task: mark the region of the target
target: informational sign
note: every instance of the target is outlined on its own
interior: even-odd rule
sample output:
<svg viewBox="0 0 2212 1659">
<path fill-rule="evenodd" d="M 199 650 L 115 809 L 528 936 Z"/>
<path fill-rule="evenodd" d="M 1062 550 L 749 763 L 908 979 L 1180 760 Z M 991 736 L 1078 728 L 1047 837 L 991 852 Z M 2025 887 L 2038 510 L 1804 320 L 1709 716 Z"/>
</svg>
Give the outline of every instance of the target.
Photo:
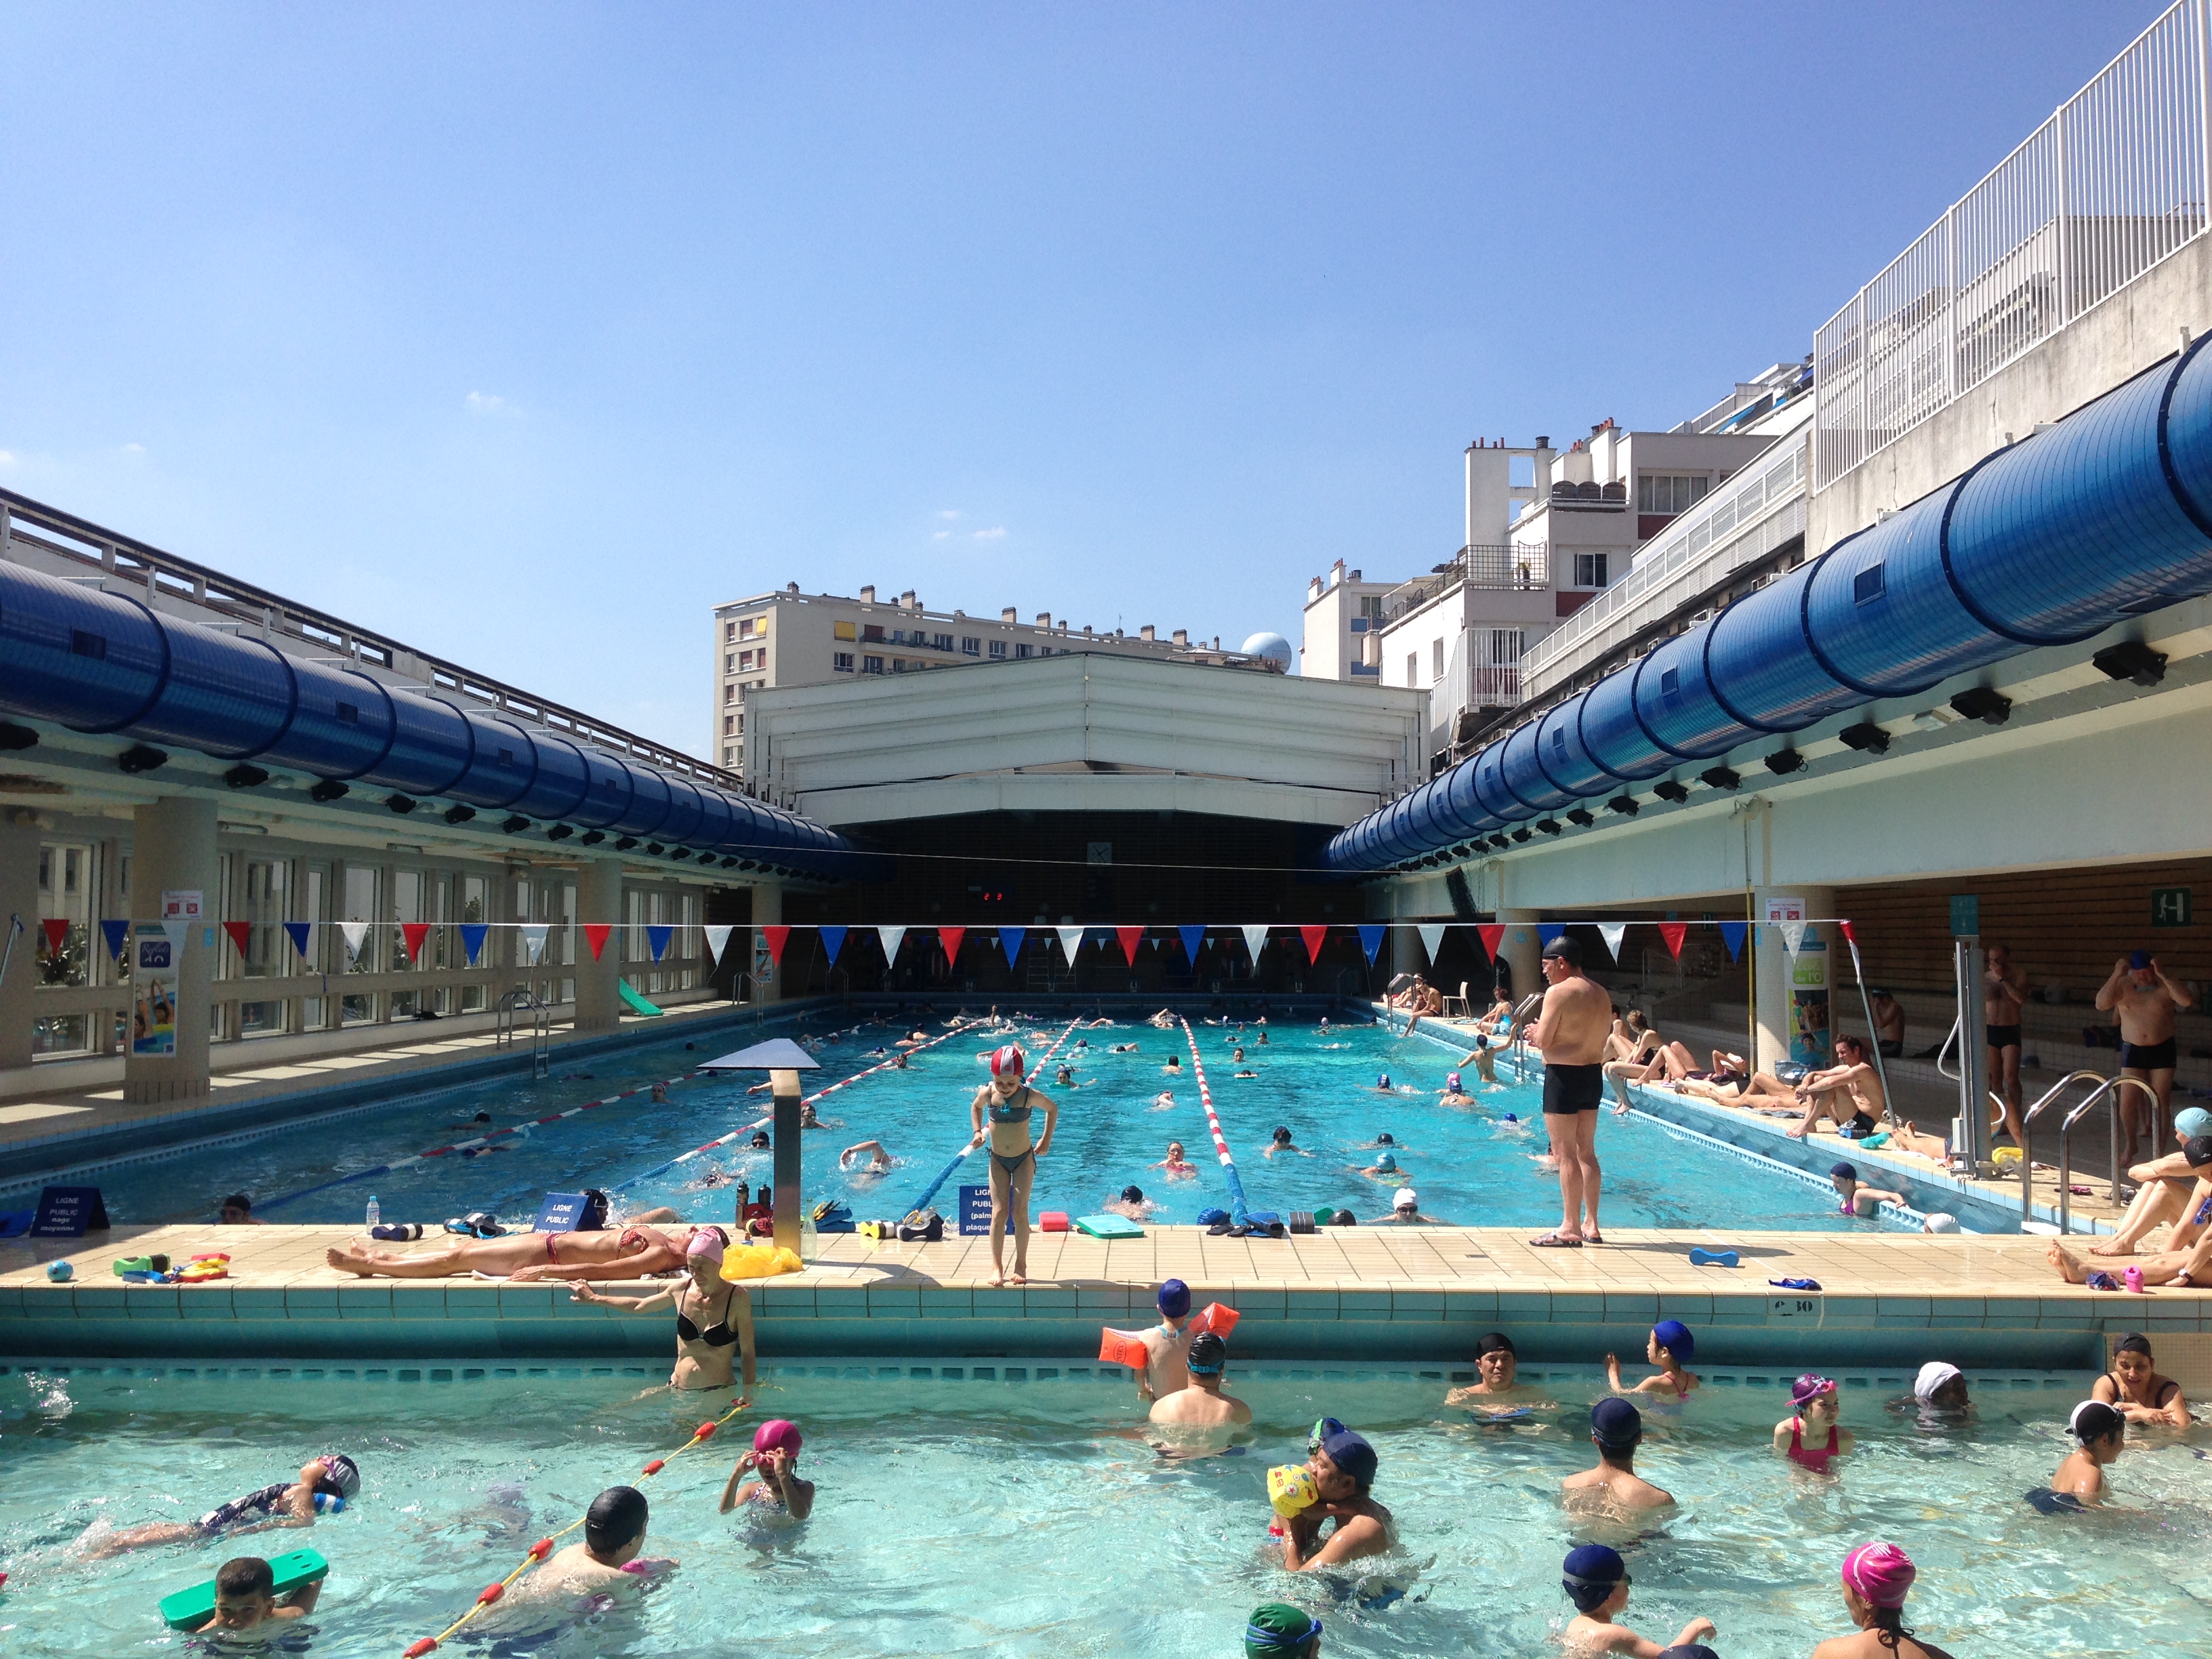
<svg viewBox="0 0 2212 1659">
<path fill-rule="evenodd" d="M 167 931 L 159 927 L 142 927 L 137 931 L 132 978 L 131 1054 L 141 1056 L 164 1056 L 175 1054 L 179 975 L 178 949 Z"/>
<path fill-rule="evenodd" d="M 988 1186 L 963 1185 L 957 1188 L 958 1199 L 957 1230 L 961 1237 L 989 1237 L 992 1209 L 990 1190 Z"/>
<path fill-rule="evenodd" d="M 99 1188 L 47 1186 L 42 1191 L 28 1234 L 34 1237 L 80 1237 L 88 1231 L 106 1231 L 111 1226 Z"/>
<path fill-rule="evenodd" d="M 1832 1063 L 1832 1031 L 1830 1023 L 1827 950 L 1826 943 L 1808 936 L 1802 940 L 1798 953 L 1790 961 L 1790 1058 L 1808 1066 L 1825 1066 Z"/>
<path fill-rule="evenodd" d="M 1093 841 L 1086 843 L 1087 862 L 1096 865 L 1110 865 L 1113 861 L 1113 844 L 1109 842 Z"/>
<path fill-rule="evenodd" d="M 1978 936 L 1981 932 L 1978 912 L 1978 894 L 1955 894 L 1949 896 L 1950 929 L 1953 938 Z"/>
<path fill-rule="evenodd" d="M 2188 887 L 2153 888 L 2151 895 L 2151 926 L 2155 928 L 2186 927 L 2191 925 L 2193 912 L 2191 890 Z"/>
<path fill-rule="evenodd" d="M 1808 920 L 1806 902 L 1802 896 L 1770 894 L 1765 900 L 1765 921 L 1770 924 Z"/>
<path fill-rule="evenodd" d="M 596 1208 L 585 1193 L 548 1193 L 531 1227 L 534 1232 L 556 1234 L 600 1230 L 601 1222 L 591 1212 Z"/>
<path fill-rule="evenodd" d="M 770 947 L 767 940 L 757 929 L 754 934 L 754 965 L 752 975 L 757 985 L 766 986 L 775 982 L 775 963 Z"/>
<path fill-rule="evenodd" d="M 199 890 L 179 890 L 163 892 L 161 919 L 167 921 L 198 921 L 203 916 L 203 891 Z"/>
</svg>

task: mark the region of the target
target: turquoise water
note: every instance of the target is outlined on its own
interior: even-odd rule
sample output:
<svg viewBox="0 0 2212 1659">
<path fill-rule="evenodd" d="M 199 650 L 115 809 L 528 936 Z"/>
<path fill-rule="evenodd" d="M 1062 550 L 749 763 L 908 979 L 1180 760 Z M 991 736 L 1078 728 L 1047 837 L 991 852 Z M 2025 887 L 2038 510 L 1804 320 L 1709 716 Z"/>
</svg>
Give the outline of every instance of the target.
<svg viewBox="0 0 2212 1659">
<path fill-rule="evenodd" d="M 599 1655 L 862 1655 L 1235 1656 L 1245 1613 L 1262 1600 L 1300 1600 L 1324 1618 L 1330 1656 L 1551 1656 L 1567 1608 L 1556 1579 L 1566 1548 L 1597 1538 L 1624 1548 L 1635 1583 L 1626 1622 L 1663 1641 L 1696 1614 L 1714 1619 L 1727 1659 L 1799 1659 L 1819 1638 L 1846 1632 L 1834 1577 L 1846 1548 L 1873 1535 L 1899 1541 L 1919 1563 L 1912 1625 L 1961 1655 L 2075 1656 L 2203 1652 L 2212 1577 L 2203 1431 L 2138 1435 L 2111 1474 L 2120 1509 L 2081 1517 L 2046 1518 L 2020 1501 L 2061 1459 L 2063 1418 L 2086 1376 L 1974 1376 L 1977 1415 L 1946 1426 L 1885 1410 L 1905 1376 L 1845 1373 L 1843 1417 L 1861 1443 L 1834 1479 L 1807 1475 L 1766 1449 L 1787 1396 L 1769 1375 L 1718 1371 L 1684 1408 L 1650 1414 L 1639 1471 L 1674 1491 L 1680 1506 L 1639 1538 L 1567 1516 L 1556 1483 L 1589 1462 L 1583 1414 L 1601 1380 L 1592 1370 L 1524 1372 L 1563 1407 L 1521 1427 L 1480 1429 L 1441 1406 L 1448 1371 L 1232 1366 L 1228 1385 L 1255 1408 L 1246 1455 L 1167 1465 L 1139 1442 L 1132 1387 L 1080 1366 L 876 1363 L 769 1368 L 764 1402 L 807 1431 L 800 1470 L 819 1484 L 815 1516 L 795 1534 L 750 1534 L 714 1510 L 735 1447 L 678 1459 L 655 1481 L 647 1553 L 678 1559 L 675 1576 L 637 1601 L 580 1618 L 546 1607 L 453 1652 L 586 1659 Z M 653 1369 L 239 1366 L 191 1375 L 113 1366 L 0 1375 L 7 1502 L 0 1510 L 0 1649 L 25 1659 L 179 1650 L 153 1607 L 253 1541 L 158 1549 L 97 1565 L 78 1551 L 87 1529 L 187 1516 L 279 1478 L 317 1450 L 345 1450 L 362 1464 L 364 1492 L 347 1512 L 258 1547 L 267 1553 L 310 1542 L 333 1564 L 320 1607 L 284 1644 L 320 1656 L 392 1656 L 447 1624 L 540 1536 L 568 1524 L 600 1487 L 629 1478 L 719 1406 L 653 1391 Z M 1261 1559 L 1267 1465 L 1303 1459 L 1306 1425 L 1326 1412 L 1367 1432 L 1382 1458 L 1375 1496 L 1395 1513 L 1402 1549 L 1382 1566 L 1411 1594 L 1370 1611 Z"/>
<path fill-rule="evenodd" d="M 1244 1066 L 1231 1060 L 1237 1031 L 1195 1025 L 1215 1103 L 1254 1209 L 1284 1212 L 1350 1206 L 1364 1220 L 1388 1213 L 1395 1188 L 1409 1177 L 1426 1214 L 1458 1224 L 1546 1227 L 1559 1219 L 1558 1182 L 1534 1162 L 1546 1146 L 1535 1087 L 1480 1088 L 1474 1109 L 1443 1109 L 1437 1100 L 1455 1056 L 1423 1038 L 1395 1039 L 1380 1026 L 1273 1025 L 1264 1045 L 1246 1028 Z M 98 1173 L 112 1217 L 130 1222 L 210 1218 L 221 1195 L 241 1188 L 261 1202 L 653 1080 L 673 1078 L 746 1038 L 731 1032 L 689 1053 L 678 1041 L 573 1061 L 550 1080 L 496 1079 L 224 1145 L 173 1151 Z M 433 1223 L 478 1209 L 526 1224 L 545 1191 L 615 1187 L 767 1111 L 744 1079 L 679 1081 L 664 1105 L 642 1095 L 494 1143 L 505 1149 L 471 1158 L 447 1154 L 261 1211 L 272 1222 L 359 1223 L 373 1191 L 386 1220 Z M 1086 1214 L 1132 1183 L 1161 1206 L 1158 1219 L 1182 1223 L 1228 1200 L 1181 1031 L 1128 1024 L 1069 1038 L 1076 1086 L 1060 1086 L 1049 1069 L 1037 1082 L 1062 1108 L 1051 1155 L 1040 1161 L 1033 1207 Z M 908 1071 L 873 1075 L 821 1103 L 825 1128 L 805 1135 L 805 1193 L 847 1198 L 860 1218 L 901 1215 L 968 1138 L 972 1094 L 987 1074 L 978 1058 L 1005 1036 L 962 1035 L 915 1056 Z M 1841 1218 L 1826 1188 L 1608 1110 L 1601 1115 L 1597 1142 L 1605 1172 L 1603 1219 L 1611 1225 L 1873 1230 L 1899 1224 Z M 732 1195 L 708 1181 L 769 1181 L 769 1154 L 744 1152 L 741 1142 L 626 1188 L 620 1195 L 633 1209 L 665 1204 L 696 1219 L 733 1213 Z M 900 1028 L 872 1026 L 828 1042 L 809 1091 L 862 1070 Z M 879 1138 L 899 1162 L 888 1177 L 858 1176 L 836 1167 L 840 1150 L 864 1138 Z M 1398 1140 L 1405 1177 L 1364 1177 L 1379 1131 Z M 1033 1060 L 1049 1048 L 1066 1023 L 1022 1021 L 1017 1028 Z M 1173 1182 L 1153 1168 L 1178 1139 L 1199 1174 Z M 981 1153 L 969 1158 L 937 1201 L 950 1217 L 957 1185 L 987 1179 Z M 1262 1155 L 1274 1125 L 1291 1127 L 1304 1154 Z M 1182 1060 L 1180 1078 L 1163 1070 L 1170 1052 Z M 1116 1042 L 1137 1042 L 1137 1054 L 1106 1053 Z"/>
</svg>

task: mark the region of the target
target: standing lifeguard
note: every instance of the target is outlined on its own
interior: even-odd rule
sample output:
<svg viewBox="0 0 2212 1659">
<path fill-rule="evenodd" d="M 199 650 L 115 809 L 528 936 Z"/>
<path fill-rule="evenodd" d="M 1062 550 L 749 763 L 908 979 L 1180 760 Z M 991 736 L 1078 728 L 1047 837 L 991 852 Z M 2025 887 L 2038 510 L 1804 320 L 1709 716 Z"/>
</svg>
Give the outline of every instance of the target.
<svg viewBox="0 0 2212 1659">
<path fill-rule="evenodd" d="M 1026 1082 L 1025 1057 L 1019 1046 L 1006 1045 L 990 1055 L 991 1082 L 979 1089 L 970 1109 L 975 1138 L 986 1144 L 990 1158 L 989 1182 L 992 1198 L 991 1249 L 994 1268 L 990 1285 L 1026 1284 L 1026 1257 L 1030 1235 L 1029 1199 L 1034 1182 L 1037 1158 L 1048 1152 L 1057 1118 L 1057 1104 Z M 1003 1252 L 1006 1232 L 1010 1218 L 1015 1237 L 1015 1263 L 1011 1276 L 1006 1272 Z M 1039 1109 L 1045 1115 L 1043 1133 L 1033 1141 L 1029 1123 Z"/>
</svg>

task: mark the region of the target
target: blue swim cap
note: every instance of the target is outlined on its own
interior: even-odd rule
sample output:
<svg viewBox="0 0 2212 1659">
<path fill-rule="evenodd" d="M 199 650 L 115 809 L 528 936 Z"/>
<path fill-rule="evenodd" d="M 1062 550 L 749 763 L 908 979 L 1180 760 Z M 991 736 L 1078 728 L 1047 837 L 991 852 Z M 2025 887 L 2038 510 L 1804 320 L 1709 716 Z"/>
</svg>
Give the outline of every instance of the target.
<svg viewBox="0 0 2212 1659">
<path fill-rule="evenodd" d="M 2176 1115 L 2173 1126 L 2177 1135 L 2185 1141 L 2212 1132 L 2212 1112 L 2199 1107 L 2189 1107 Z"/>
<path fill-rule="evenodd" d="M 1626 1576 L 1624 1559 L 1613 1548 L 1601 1545 L 1583 1545 L 1570 1552 L 1563 1563 L 1563 1574 L 1594 1585 L 1616 1583 Z"/>
<path fill-rule="evenodd" d="M 1832 1165 L 1830 1172 L 1831 1177 L 1838 1177 L 1856 1181 L 1857 1173 L 1854 1165 L 1848 1162 L 1839 1162 Z"/>
<path fill-rule="evenodd" d="M 1694 1355 L 1695 1343 L 1692 1332 L 1682 1323 L 1675 1320 L 1667 1320 L 1656 1324 L 1651 1334 L 1660 1346 L 1669 1351 L 1676 1359 L 1686 1363 Z"/>
<path fill-rule="evenodd" d="M 1642 1434 L 1641 1414 L 1629 1401 L 1617 1396 L 1610 1396 L 1595 1403 L 1591 1409 L 1590 1419 L 1594 1434 L 1601 1445 L 1610 1448 L 1624 1448 L 1632 1445 Z"/>
<path fill-rule="evenodd" d="M 1381 1170 L 1395 1170 L 1397 1167 L 1394 1154 L 1389 1151 L 1385 1150 L 1377 1154 L 1376 1167 Z"/>
<path fill-rule="evenodd" d="M 1170 1278 L 1163 1283 L 1156 1295 L 1159 1310 L 1168 1317 L 1182 1317 L 1189 1312 L 1192 1301 L 1191 1291 L 1182 1279 Z"/>
<path fill-rule="evenodd" d="M 1379 1457 L 1368 1440 L 1356 1432 L 1346 1429 L 1327 1438 L 1319 1449 L 1328 1455 L 1340 1472 L 1350 1476 L 1363 1493 L 1370 1487 L 1379 1468 Z"/>
<path fill-rule="evenodd" d="M 1308 1448 L 1310 1455 L 1321 1449 L 1329 1438 L 1347 1431 L 1346 1426 L 1340 1419 L 1325 1416 L 1316 1420 L 1309 1435 Z"/>
<path fill-rule="evenodd" d="M 2148 950 L 2136 949 L 2130 955 L 2130 965 L 2131 969 L 2136 971 L 2148 970 L 2152 965 L 2152 953 Z"/>
</svg>

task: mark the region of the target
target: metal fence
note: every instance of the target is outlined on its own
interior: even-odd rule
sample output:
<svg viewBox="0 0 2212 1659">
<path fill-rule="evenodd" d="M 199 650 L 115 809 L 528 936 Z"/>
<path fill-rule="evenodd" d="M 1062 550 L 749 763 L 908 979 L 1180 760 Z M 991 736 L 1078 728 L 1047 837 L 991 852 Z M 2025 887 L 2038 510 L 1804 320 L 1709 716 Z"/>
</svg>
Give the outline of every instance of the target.
<svg viewBox="0 0 2212 1659">
<path fill-rule="evenodd" d="M 1550 588 L 1550 546 L 1547 542 L 1521 544 L 1469 544 L 1455 552 L 1449 562 L 1430 574 L 1400 586 L 1383 597 L 1382 616 L 1385 622 L 1395 621 L 1420 608 L 1456 584 L 1486 591 L 1542 590 Z"/>
<path fill-rule="evenodd" d="M 2179 0 L 1815 333 L 1814 489 L 1832 483 L 2052 333 L 2124 288 L 2204 231 L 2212 160 L 2212 111 L 2207 102 L 2209 0 Z"/>
</svg>

